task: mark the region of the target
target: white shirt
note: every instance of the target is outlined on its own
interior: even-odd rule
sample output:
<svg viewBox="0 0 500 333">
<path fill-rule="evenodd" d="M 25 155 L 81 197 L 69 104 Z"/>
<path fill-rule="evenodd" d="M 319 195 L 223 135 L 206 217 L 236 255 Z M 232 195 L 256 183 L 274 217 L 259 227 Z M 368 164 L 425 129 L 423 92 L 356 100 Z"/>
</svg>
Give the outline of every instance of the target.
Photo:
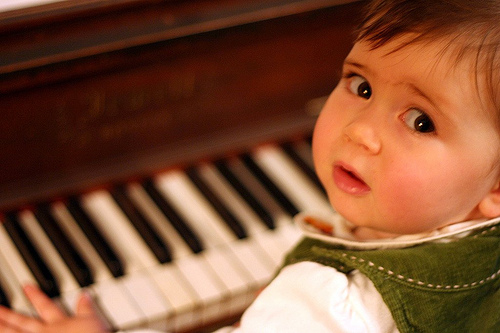
<svg viewBox="0 0 500 333">
<path fill-rule="evenodd" d="M 244 314 L 242 318 L 240 327 L 220 329 L 217 333 L 278 332 L 310 332 L 381 333 L 398 332 L 389 310 L 376 290 L 372 282 L 356 270 L 348 275 L 341 273 L 330 267 L 311 262 L 301 262 L 284 268 L 277 277 L 259 296 Z"/>
</svg>

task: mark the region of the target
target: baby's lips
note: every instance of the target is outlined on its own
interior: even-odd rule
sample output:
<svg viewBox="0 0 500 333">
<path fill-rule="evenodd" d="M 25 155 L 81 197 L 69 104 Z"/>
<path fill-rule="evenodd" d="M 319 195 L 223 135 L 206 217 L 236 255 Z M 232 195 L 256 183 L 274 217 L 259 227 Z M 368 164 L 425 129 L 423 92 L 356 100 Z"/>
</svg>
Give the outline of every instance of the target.
<svg viewBox="0 0 500 333">
<path fill-rule="evenodd" d="M 334 165 L 333 170 L 333 179 L 337 187 L 347 193 L 354 195 L 363 195 L 369 192 L 370 188 L 365 182 L 357 173 L 356 171 L 349 167 L 343 164 L 339 163 Z"/>
</svg>

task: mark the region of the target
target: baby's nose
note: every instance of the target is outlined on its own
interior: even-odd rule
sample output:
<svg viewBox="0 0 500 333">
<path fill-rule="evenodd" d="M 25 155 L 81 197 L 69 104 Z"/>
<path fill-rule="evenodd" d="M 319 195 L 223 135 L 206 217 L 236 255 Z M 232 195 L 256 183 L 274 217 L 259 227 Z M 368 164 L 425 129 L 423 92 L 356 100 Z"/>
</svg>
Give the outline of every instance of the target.
<svg viewBox="0 0 500 333">
<path fill-rule="evenodd" d="M 382 145 L 380 138 L 376 130 L 375 126 L 367 121 L 360 119 L 354 121 L 348 125 L 344 129 L 344 138 L 348 141 L 352 142 L 362 147 L 367 151 L 372 154 L 377 154 L 381 151 Z"/>
</svg>

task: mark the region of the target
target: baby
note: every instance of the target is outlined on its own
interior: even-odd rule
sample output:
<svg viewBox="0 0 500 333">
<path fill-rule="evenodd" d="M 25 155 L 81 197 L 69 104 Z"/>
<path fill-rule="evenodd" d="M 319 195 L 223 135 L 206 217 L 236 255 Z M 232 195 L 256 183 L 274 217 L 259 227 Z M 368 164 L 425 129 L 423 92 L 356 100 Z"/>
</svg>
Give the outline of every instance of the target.
<svg viewBox="0 0 500 333">
<path fill-rule="evenodd" d="M 344 62 L 342 79 L 330 96 L 317 122 L 313 138 L 313 154 L 317 173 L 336 212 L 333 216 L 298 215 L 297 222 L 306 237 L 288 256 L 283 269 L 244 314 L 238 327 L 222 328 L 222 332 L 500 332 L 500 105 L 500 52 L 500 1 L 446 0 L 376 0 L 369 3 L 354 46 Z M 75 317 L 67 318 L 38 288 L 26 287 L 26 293 L 40 314 L 41 321 L 14 313 L 4 308 L 0 309 L 1 332 L 47 333 L 52 332 L 105 332 L 87 297 L 81 297 Z"/>
</svg>

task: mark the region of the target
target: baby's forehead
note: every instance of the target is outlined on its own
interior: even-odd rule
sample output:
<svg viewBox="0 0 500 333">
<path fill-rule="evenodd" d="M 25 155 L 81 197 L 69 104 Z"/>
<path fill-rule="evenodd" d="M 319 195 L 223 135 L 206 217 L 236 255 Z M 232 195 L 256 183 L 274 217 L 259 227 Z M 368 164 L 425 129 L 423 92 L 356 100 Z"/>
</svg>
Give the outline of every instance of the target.
<svg viewBox="0 0 500 333">
<path fill-rule="evenodd" d="M 462 34 L 451 34 L 443 36 L 420 35 L 409 33 L 404 33 L 390 40 L 380 43 L 366 38 L 358 40 L 355 45 L 365 44 L 366 50 L 381 51 L 388 57 L 395 57 L 412 52 L 419 53 L 425 57 L 433 57 L 433 68 L 441 66 L 450 74 L 459 71 L 466 72 L 469 82 L 460 83 L 470 83 L 470 89 L 473 89 L 484 105 L 484 108 L 490 110 L 500 122 L 500 67 L 500 57 L 499 46 L 494 42 L 489 41 L 485 38 L 481 39 L 476 36 L 470 36 Z M 413 57 L 416 63 L 425 58 Z M 433 70 L 430 66 L 429 71 Z"/>
</svg>

